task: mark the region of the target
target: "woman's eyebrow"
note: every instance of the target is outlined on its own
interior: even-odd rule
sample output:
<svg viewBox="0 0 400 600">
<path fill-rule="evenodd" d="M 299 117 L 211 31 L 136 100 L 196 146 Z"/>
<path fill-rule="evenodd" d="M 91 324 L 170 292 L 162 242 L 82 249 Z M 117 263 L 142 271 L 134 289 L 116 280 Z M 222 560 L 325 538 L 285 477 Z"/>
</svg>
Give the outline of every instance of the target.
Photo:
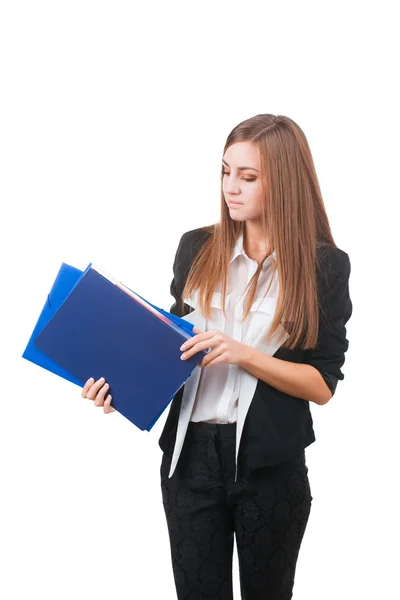
<svg viewBox="0 0 400 600">
<path fill-rule="evenodd" d="M 258 170 L 252 167 L 246 166 L 241 166 L 236 170 L 240 171 L 248 169 L 254 170 L 258 172 L 259 172 Z M 222 161 L 225 165 L 229 167 L 229 164 L 225 162 L 223 158 Z"/>
</svg>

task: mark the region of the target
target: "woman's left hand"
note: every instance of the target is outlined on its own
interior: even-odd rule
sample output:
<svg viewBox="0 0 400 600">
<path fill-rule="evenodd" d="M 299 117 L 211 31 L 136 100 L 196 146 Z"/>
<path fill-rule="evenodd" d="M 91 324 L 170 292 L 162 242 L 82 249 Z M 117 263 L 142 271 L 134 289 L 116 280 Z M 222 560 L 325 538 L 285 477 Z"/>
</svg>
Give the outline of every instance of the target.
<svg viewBox="0 0 400 600">
<path fill-rule="evenodd" d="M 190 357 L 199 351 L 207 348 L 211 349 L 198 365 L 200 367 L 208 367 L 218 363 L 239 364 L 243 356 L 244 344 L 233 339 L 219 330 L 215 329 L 204 332 L 194 327 L 193 332 L 197 334 L 185 342 L 180 349 L 184 351 L 183 360 Z"/>
</svg>

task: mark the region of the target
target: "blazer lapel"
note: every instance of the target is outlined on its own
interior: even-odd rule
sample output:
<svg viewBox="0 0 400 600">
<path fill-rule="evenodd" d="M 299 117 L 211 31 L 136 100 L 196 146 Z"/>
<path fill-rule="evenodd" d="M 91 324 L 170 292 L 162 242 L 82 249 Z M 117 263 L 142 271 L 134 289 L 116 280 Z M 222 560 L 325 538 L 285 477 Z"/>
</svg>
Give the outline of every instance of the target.
<svg viewBox="0 0 400 600">
<path fill-rule="evenodd" d="M 250 322 L 246 337 L 246 344 L 251 346 L 272 357 L 279 348 L 290 335 L 280 324 L 271 340 L 266 341 L 265 338 L 271 327 L 275 313 L 279 294 L 279 280 L 277 270 L 274 274 L 270 289 L 266 297 L 261 296 L 255 300 L 251 308 L 250 314 L 257 312 L 261 313 L 265 325 L 260 330 L 259 322 L 252 318 Z M 242 368 L 238 406 L 236 440 L 236 466 L 235 481 L 237 480 L 238 460 L 239 447 L 244 423 L 258 383 L 258 379 L 248 371 Z"/>
<path fill-rule="evenodd" d="M 168 477 L 171 477 L 176 467 L 183 445 L 194 403 L 199 382 L 201 370 L 197 365 L 185 383 L 182 397 L 181 404 L 174 449 L 171 461 L 170 469 Z M 205 330 L 206 321 L 204 316 L 200 310 L 195 309 L 190 313 L 182 318 L 193 324 L 197 329 Z M 197 289 L 194 293 L 197 301 Z M 196 306 L 196 301 L 192 299 L 192 303 Z M 190 300 L 184 301 L 190 305 Z"/>
<path fill-rule="evenodd" d="M 236 461 L 235 482 L 237 481 L 238 461 L 238 455 L 240 442 L 244 424 L 249 408 L 253 399 L 259 379 L 245 369 L 242 369 L 238 406 L 236 436 Z M 260 332 L 252 346 L 272 357 L 279 348 L 289 336 L 288 332 L 281 326 L 279 326 L 277 332 L 269 342 L 263 340 L 270 328 L 270 322 L 268 322 Z"/>
</svg>

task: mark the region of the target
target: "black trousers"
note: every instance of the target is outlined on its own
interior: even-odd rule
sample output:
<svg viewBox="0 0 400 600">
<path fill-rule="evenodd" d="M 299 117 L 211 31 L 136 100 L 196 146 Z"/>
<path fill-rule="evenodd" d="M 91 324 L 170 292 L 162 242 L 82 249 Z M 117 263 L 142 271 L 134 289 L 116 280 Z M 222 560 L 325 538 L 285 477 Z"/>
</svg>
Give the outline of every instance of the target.
<svg viewBox="0 0 400 600">
<path fill-rule="evenodd" d="M 300 547 L 310 513 L 312 499 L 304 450 L 295 457 L 277 465 L 251 470 L 244 478 L 235 480 L 236 423 L 218 424 L 190 421 L 178 463 L 172 477 L 168 478 L 171 459 L 167 454 L 163 454 L 160 471 L 162 496 L 169 534 L 173 573 L 178 600 L 233 600 L 232 571 L 233 543 L 235 533 L 238 558 L 241 595 L 242 600 L 288 600 L 292 598 L 296 565 Z"/>
</svg>

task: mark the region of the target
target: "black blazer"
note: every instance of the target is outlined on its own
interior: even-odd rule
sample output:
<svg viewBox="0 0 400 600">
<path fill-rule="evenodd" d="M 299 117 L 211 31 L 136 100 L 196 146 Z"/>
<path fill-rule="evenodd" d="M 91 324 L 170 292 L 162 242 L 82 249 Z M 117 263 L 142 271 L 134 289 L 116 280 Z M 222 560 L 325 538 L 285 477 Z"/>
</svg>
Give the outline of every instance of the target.
<svg viewBox="0 0 400 600">
<path fill-rule="evenodd" d="M 315 436 L 309 401 L 289 395 L 259 379 L 253 398 L 244 423 L 238 456 L 238 472 L 244 473 L 249 469 L 276 464 L 291 458 L 315 441 Z M 317 348 L 310 350 L 279 348 L 273 356 L 280 359 L 297 363 L 307 363 L 318 369 L 334 395 L 338 381 L 345 379 L 341 369 L 345 361 L 345 356 L 349 343 L 346 337 L 346 324 L 352 313 L 352 304 L 349 294 L 350 261 L 348 254 L 341 249 L 325 245 L 317 248 L 321 266 L 317 271 L 317 281 L 320 310 L 319 315 L 319 331 Z M 179 310 L 178 302 L 181 298 L 184 286 L 193 260 L 203 244 L 213 232 L 211 227 L 187 231 L 181 237 L 173 265 L 173 277 L 169 291 L 175 300 L 169 312 L 182 317 L 192 311 L 186 303 L 182 314 Z M 159 447 L 169 456 L 173 451 L 184 385 L 173 398 L 163 430 L 159 439 Z"/>
</svg>

